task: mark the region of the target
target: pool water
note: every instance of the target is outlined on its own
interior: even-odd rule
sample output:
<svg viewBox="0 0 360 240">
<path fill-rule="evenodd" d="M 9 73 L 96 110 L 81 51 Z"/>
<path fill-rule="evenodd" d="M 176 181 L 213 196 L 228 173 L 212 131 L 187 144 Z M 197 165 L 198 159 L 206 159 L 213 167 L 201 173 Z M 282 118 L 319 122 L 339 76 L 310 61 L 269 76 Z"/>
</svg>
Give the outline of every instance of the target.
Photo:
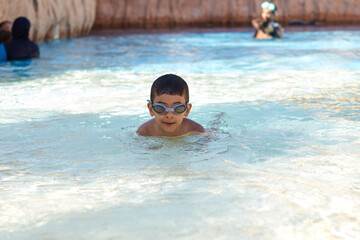
<svg viewBox="0 0 360 240">
<path fill-rule="evenodd" d="M 356 239 L 360 234 L 360 31 L 312 31 L 288 32 L 282 40 L 259 41 L 253 39 L 250 31 L 225 30 L 215 32 L 137 33 L 102 36 L 98 34 L 81 38 L 40 44 L 41 58 L 36 60 L 0 63 L 0 239 L 197 239 Z M 203 125 L 208 130 L 205 134 L 173 139 L 138 137 L 135 132 L 140 125 L 150 119 L 146 106 L 152 82 L 164 73 L 176 73 L 188 82 L 193 107 L 189 117 Z"/>
</svg>

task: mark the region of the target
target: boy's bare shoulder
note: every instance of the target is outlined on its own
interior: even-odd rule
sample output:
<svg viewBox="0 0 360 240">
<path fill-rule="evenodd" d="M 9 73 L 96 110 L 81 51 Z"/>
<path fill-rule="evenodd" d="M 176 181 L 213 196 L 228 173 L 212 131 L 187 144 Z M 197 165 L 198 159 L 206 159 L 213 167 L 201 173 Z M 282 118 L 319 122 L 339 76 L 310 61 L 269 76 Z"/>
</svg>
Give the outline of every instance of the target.
<svg viewBox="0 0 360 240">
<path fill-rule="evenodd" d="M 143 136 L 152 136 L 153 132 L 153 122 L 156 120 L 152 119 L 144 123 L 138 128 L 137 133 L 138 135 Z"/>
<path fill-rule="evenodd" d="M 185 126 L 186 132 L 198 132 L 202 133 L 206 131 L 205 130 L 203 126 L 202 126 L 198 123 L 190 119 L 186 118 L 184 118 L 183 122 Z"/>
</svg>

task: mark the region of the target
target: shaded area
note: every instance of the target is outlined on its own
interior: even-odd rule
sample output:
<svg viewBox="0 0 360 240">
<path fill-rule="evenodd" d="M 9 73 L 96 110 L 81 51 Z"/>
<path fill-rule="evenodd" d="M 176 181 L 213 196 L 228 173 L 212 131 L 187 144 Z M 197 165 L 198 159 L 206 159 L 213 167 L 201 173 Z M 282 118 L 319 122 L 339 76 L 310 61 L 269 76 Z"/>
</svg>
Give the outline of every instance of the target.
<svg viewBox="0 0 360 240">
<path fill-rule="evenodd" d="M 99 29 L 114 28 L 112 29 L 145 28 L 162 28 L 185 27 L 218 27 L 241 26 L 249 26 L 252 19 L 259 16 L 261 12 L 261 6 L 262 0 L 228 0 L 224 1 L 210 0 L 136 0 L 128 1 L 106 0 L 97 0 L 96 17 L 94 28 Z M 360 4 L 357 0 L 337 1 L 315 0 L 276 0 L 276 4 L 278 8 L 277 20 L 286 25 L 292 22 L 307 24 L 312 23 L 316 25 L 330 24 L 358 24 L 360 17 Z"/>
</svg>

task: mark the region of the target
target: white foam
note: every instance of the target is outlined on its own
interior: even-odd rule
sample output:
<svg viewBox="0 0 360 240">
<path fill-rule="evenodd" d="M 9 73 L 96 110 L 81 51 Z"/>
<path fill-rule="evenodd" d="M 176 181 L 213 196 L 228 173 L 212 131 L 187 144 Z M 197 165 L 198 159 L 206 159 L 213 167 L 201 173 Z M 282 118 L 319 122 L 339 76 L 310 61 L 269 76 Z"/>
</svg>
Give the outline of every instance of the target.
<svg viewBox="0 0 360 240">
<path fill-rule="evenodd" d="M 0 96 L 0 123 L 10 123 L 40 119 L 52 116 L 68 114 L 99 113 L 111 112 L 118 115 L 138 115 L 146 112 L 146 101 L 149 97 L 150 88 L 153 81 L 157 76 L 150 72 L 133 72 L 99 70 L 95 71 L 86 71 L 70 72 L 63 74 L 30 81 L 19 82 L 2 86 L 2 92 Z M 179 74 L 188 81 L 190 92 L 190 99 L 194 106 L 199 106 L 211 103 L 240 102 L 275 101 L 288 103 L 293 102 L 299 104 L 310 104 L 313 99 L 321 100 L 326 99 L 340 102 L 356 104 L 354 97 L 359 96 L 359 72 L 343 71 L 282 71 L 278 70 L 264 74 L 237 72 L 228 73 L 192 74 Z M 346 88 L 346 92 L 341 90 Z"/>
</svg>

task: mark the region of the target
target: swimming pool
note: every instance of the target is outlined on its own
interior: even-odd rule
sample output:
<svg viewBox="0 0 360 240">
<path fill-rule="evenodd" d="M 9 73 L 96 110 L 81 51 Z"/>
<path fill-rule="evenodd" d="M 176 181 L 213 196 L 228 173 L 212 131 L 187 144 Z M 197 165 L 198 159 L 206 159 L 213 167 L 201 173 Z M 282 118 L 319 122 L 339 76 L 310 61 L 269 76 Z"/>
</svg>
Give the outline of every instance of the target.
<svg viewBox="0 0 360 240">
<path fill-rule="evenodd" d="M 354 239 L 360 235 L 360 111 L 360 31 L 336 31 L 288 32 L 283 40 L 259 41 L 252 39 L 252 32 L 235 30 L 214 32 L 146 33 L 101 36 L 97 35 L 69 40 L 60 40 L 40 44 L 41 59 L 0 64 L 0 239 L 298 239 Z M 151 118 L 145 109 L 152 81 L 164 73 L 177 73 L 189 83 L 192 111 L 189 117 L 202 124 L 209 132 L 205 134 L 176 139 L 163 139 L 139 137 L 135 133 L 139 125 Z"/>
</svg>

